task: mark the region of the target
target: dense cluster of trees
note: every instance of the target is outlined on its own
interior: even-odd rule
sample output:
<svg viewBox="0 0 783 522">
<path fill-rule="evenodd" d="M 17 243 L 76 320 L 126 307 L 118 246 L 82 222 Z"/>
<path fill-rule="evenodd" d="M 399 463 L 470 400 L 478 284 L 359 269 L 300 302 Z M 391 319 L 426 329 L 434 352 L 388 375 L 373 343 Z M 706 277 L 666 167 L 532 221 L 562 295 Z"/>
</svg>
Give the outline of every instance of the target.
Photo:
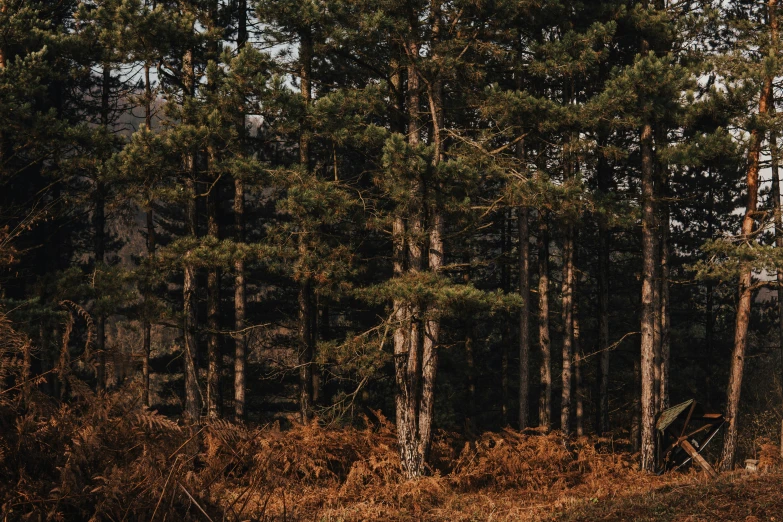
<svg viewBox="0 0 783 522">
<path fill-rule="evenodd" d="M 504 0 L 0 0 L 0 131 L 2 294 L 4 311 L 34 342 L 23 376 L 45 392 L 67 399 L 66 368 L 99 389 L 137 385 L 141 404 L 160 408 L 182 399 L 170 413 L 196 424 L 201 418 L 268 419 L 294 395 L 300 421 L 349 418 L 353 412 L 377 407 L 395 417 L 403 469 L 411 478 L 425 473 L 434 428 L 487 429 L 509 424 L 577 434 L 629 430 L 646 470 L 654 468 L 654 416 L 672 400 L 693 396 L 728 413 L 722 465 L 730 467 L 735 457 L 743 367 L 750 336 L 783 328 L 783 307 L 753 304 L 759 289 L 783 283 L 777 104 L 780 63 L 777 2 L 595 2 Z M 60 342 L 72 327 L 88 342 Z"/>
</svg>

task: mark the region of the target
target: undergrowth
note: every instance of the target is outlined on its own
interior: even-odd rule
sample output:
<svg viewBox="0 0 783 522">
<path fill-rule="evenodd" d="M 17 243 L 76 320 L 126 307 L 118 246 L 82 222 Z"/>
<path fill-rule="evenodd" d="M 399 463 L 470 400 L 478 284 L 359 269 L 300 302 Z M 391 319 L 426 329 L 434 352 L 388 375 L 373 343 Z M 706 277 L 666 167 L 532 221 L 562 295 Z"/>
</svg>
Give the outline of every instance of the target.
<svg viewBox="0 0 783 522">
<path fill-rule="evenodd" d="M 394 426 L 378 412 L 355 427 L 326 428 L 315 422 L 282 431 L 278 425 L 254 426 L 219 420 L 188 426 L 140 406 L 139 390 L 131 386 L 97 394 L 71 371 L 65 362 L 44 377 L 30 378 L 31 343 L 0 314 L 0 466 L 0 520 L 175 521 L 348 520 L 551 520 L 554 513 L 581 513 L 584 505 L 617 495 L 618 491 L 643 493 L 668 484 L 702 479 L 698 474 L 657 477 L 635 471 L 636 456 L 616 449 L 612 440 L 593 438 L 564 439 L 560 434 L 507 429 L 468 440 L 457 434 L 439 432 L 433 445 L 429 477 L 409 482 L 400 474 Z M 44 393 L 38 389 L 45 378 L 55 382 L 57 393 Z"/>
</svg>

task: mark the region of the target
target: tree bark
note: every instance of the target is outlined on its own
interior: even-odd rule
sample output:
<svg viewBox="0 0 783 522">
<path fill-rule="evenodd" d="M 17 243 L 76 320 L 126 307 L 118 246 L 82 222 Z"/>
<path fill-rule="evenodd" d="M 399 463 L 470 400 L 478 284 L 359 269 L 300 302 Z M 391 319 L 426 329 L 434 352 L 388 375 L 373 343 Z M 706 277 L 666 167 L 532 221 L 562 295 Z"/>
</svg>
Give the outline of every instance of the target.
<svg viewBox="0 0 783 522">
<path fill-rule="evenodd" d="M 529 278 L 530 266 L 529 231 L 529 213 L 527 207 L 518 207 L 519 260 L 519 280 L 520 296 L 522 300 L 522 306 L 520 312 L 519 367 L 519 429 L 522 430 L 528 427 L 529 405 L 529 357 L 530 335 L 529 328 L 530 306 L 530 287 Z"/>
<path fill-rule="evenodd" d="M 190 422 L 195 423 L 199 422 L 201 407 L 201 393 L 198 382 L 197 363 L 198 352 L 197 333 L 197 291 L 196 268 L 186 259 L 191 252 L 187 252 L 184 267 L 183 294 L 184 337 L 185 381 L 185 416 Z M 187 232 L 192 238 L 196 238 L 198 233 L 197 223 L 195 178 L 196 174 L 195 151 L 185 152 L 183 169 L 185 173 L 185 186 L 188 196 L 186 207 L 186 224 Z M 194 96 L 195 82 L 195 76 L 192 50 L 187 50 L 183 58 L 183 98 Z"/>
<path fill-rule="evenodd" d="M 563 275 L 561 295 L 562 305 L 563 338 L 562 355 L 562 383 L 561 406 L 561 429 L 565 435 L 570 432 L 572 389 L 573 330 L 573 282 L 574 278 L 573 255 L 573 226 L 567 224 L 563 247 Z"/>
<path fill-rule="evenodd" d="M 430 305 L 426 315 L 422 354 L 422 393 L 419 417 L 419 453 L 422 464 L 421 473 L 429 457 L 432 438 L 435 382 L 437 373 L 439 344 L 441 327 L 440 318 L 441 310 L 435 305 Z M 437 183 L 432 183 L 430 196 L 426 201 L 426 213 L 429 217 L 428 247 L 428 269 L 438 275 L 444 263 L 444 218 L 439 201 L 442 187 Z M 443 142 L 442 129 L 444 124 L 443 101 L 443 84 L 437 78 L 430 86 L 428 93 L 432 122 L 432 131 L 431 144 L 433 148 L 432 170 L 436 172 L 443 158 Z M 433 0 L 431 7 L 432 17 L 433 59 L 437 64 L 437 43 L 440 36 L 440 0 Z"/>
<path fill-rule="evenodd" d="M 150 366 L 151 344 L 151 321 L 149 307 L 152 300 L 151 290 L 147 288 L 144 294 L 145 308 L 143 326 L 142 401 L 143 406 L 150 407 Z M 145 63 L 144 68 L 144 80 L 145 96 L 144 100 L 145 116 L 145 127 L 148 132 L 151 131 L 151 119 L 152 113 L 151 109 L 152 97 L 150 78 L 150 67 L 149 63 Z M 154 216 L 152 208 L 152 201 L 149 202 L 150 207 L 146 214 L 146 236 L 148 262 L 151 264 L 155 251 L 155 237 Z"/>
<path fill-rule="evenodd" d="M 100 270 L 99 266 L 104 263 L 105 253 L 105 194 L 106 188 L 102 180 L 97 179 L 95 186 L 95 203 L 93 215 L 94 241 L 95 270 Z M 95 345 L 97 357 L 97 389 L 106 389 L 106 357 L 105 334 L 105 317 L 101 311 L 96 316 L 95 325 L 96 329 L 95 336 Z M 108 132 L 109 114 L 109 94 L 111 75 L 111 68 L 104 64 L 102 76 L 101 103 L 101 124 Z"/>
<path fill-rule="evenodd" d="M 312 295 L 312 283 L 308 274 L 302 274 L 300 283 L 299 300 L 299 326 L 300 342 L 299 357 L 300 395 L 300 415 L 302 423 L 307 423 L 312 419 L 313 411 L 313 365 L 315 350 L 315 333 L 312 327 L 313 316 Z M 305 107 L 310 107 L 312 94 L 311 87 L 311 72 L 313 53 L 313 44 L 312 35 L 308 29 L 300 32 L 300 93 Z M 310 167 L 309 135 L 304 122 L 300 135 L 299 145 L 300 165 L 309 171 Z M 299 254 L 303 257 L 307 256 L 307 231 L 301 230 L 299 240 Z"/>
<path fill-rule="evenodd" d="M 654 419 L 656 410 L 655 397 L 655 316 L 656 315 L 654 293 L 657 259 L 655 215 L 653 131 L 651 124 L 647 123 L 642 126 L 641 136 L 642 172 L 642 283 L 641 306 L 641 358 L 640 362 L 641 380 L 641 468 L 646 471 L 654 471 L 655 442 L 654 433 Z"/>
<path fill-rule="evenodd" d="M 547 216 L 545 212 L 539 210 L 539 232 L 537 240 L 539 280 L 538 284 L 539 306 L 538 310 L 539 348 L 541 352 L 540 381 L 541 388 L 539 410 L 539 426 L 546 431 L 551 430 L 552 420 L 552 400 L 551 351 L 549 317 L 549 238 Z"/>
<path fill-rule="evenodd" d="M 669 213 L 668 204 L 664 202 L 662 206 L 662 217 L 660 225 L 660 282 L 660 314 L 661 318 L 660 385 L 658 410 L 669 408 L 669 385 L 670 363 L 670 302 L 669 281 L 670 275 L 669 252 Z M 663 183 L 663 194 L 666 195 L 667 179 Z"/>
<path fill-rule="evenodd" d="M 611 233 L 608 228 L 605 216 L 600 216 L 599 221 L 598 284 L 598 349 L 600 353 L 599 360 L 599 396 L 597 422 L 597 434 L 602 434 L 609 431 L 609 375 L 610 355 L 609 334 L 610 252 L 610 239 Z M 604 195 L 608 194 L 611 174 L 610 167 L 605 157 L 602 153 L 599 158 L 598 171 L 598 179 L 599 191 Z"/>
<path fill-rule="evenodd" d="M 584 392 L 583 369 L 583 357 L 580 334 L 579 309 L 575 303 L 573 316 L 574 344 L 574 357 L 575 403 L 576 434 L 580 437 L 584 435 Z"/>
<path fill-rule="evenodd" d="M 234 263 L 234 321 L 235 331 L 233 336 L 234 342 L 234 416 L 237 421 L 242 420 L 246 414 L 246 353 L 247 337 L 245 332 L 246 310 L 245 262 L 240 256 Z M 239 244 L 245 244 L 245 220 L 244 216 L 245 206 L 244 201 L 245 197 L 244 180 L 238 176 L 234 178 L 234 193 L 233 208 L 235 224 L 235 241 Z M 247 0 L 240 0 L 238 4 L 238 20 L 237 47 L 240 53 L 247 43 Z M 240 113 L 238 118 L 237 129 L 240 142 L 240 148 L 244 149 L 245 127 L 245 113 Z"/>
<path fill-rule="evenodd" d="M 501 328 L 501 343 L 500 347 L 501 355 L 501 376 L 500 380 L 501 390 L 501 422 L 502 426 L 509 426 L 509 421 L 508 417 L 509 393 L 509 346 L 511 333 L 509 321 L 505 321 Z M 502 209 L 500 217 L 501 231 L 501 288 L 504 294 L 510 292 L 510 268 L 509 264 L 510 238 L 510 228 L 509 224 L 510 218 L 506 209 Z"/>
<path fill-rule="evenodd" d="M 146 306 L 143 327 L 143 354 L 142 377 L 142 404 L 146 407 L 150 407 L 150 366 L 151 344 L 151 324 L 149 306 L 152 300 L 151 292 L 147 290 L 144 297 Z M 147 254 L 149 263 L 154 258 L 156 245 L 155 244 L 155 236 L 154 215 L 152 209 L 146 212 L 147 244 Z"/>
<path fill-rule="evenodd" d="M 726 412 L 727 425 L 722 453 L 721 468 L 726 471 L 733 468 L 737 439 L 737 422 L 742 381 L 753 290 L 752 285 L 752 266 L 744 266 L 740 275 L 739 290 L 739 300 L 736 314 L 734 343 L 727 391 Z M 759 157 L 764 135 L 755 127 L 751 130 L 746 181 L 747 185 L 747 197 L 746 210 L 742 224 L 742 235 L 745 241 L 750 242 L 754 241 L 754 227 L 759 184 Z M 773 102 L 773 77 L 766 76 L 763 83 L 759 104 L 759 115 L 768 114 Z M 767 0 L 768 18 L 773 49 L 777 49 L 778 23 L 776 13 L 778 0 Z"/>
<path fill-rule="evenodd" d="M 209 268 L 207 279 L 207 321 L 209 330 L 207 346 L 207 357 L 208 361 L 207 376 L 207 391 L 206 395 L 207 407 L 207 415 L 209 419 L 216 419 L 220 417 L 220 361 L 219 338 L 218 334 L 219 328 L 220 278 L 218 268 Z M 209 236 L 217 240 L 219 232 L 218 221 L 218 187 L 216 184 L 208 197 L 208 217 L 207 232 Z M 210 161 L 215 161 L 214 155 L 210 153 Z"/>
</svg>

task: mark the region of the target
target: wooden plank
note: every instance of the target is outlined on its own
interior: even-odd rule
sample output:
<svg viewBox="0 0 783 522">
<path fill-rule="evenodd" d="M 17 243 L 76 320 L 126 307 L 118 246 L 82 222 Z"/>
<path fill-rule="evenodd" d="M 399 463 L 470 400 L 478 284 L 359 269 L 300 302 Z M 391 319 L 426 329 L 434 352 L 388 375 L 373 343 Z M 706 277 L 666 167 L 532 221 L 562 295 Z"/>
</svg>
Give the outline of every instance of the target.
<svg viewBox="0 0 783 522">
<path fill-rule="evenodd" d="M 718 479 L 718 474 L 712 467 L 698 452 L 690 443 L 687 439 L 683 439 L 680 444 L 680 445 L 688 454 L 692 459 L 694 461 L 700 465 L 704 471 L 714 479 Z"/>
</svg>

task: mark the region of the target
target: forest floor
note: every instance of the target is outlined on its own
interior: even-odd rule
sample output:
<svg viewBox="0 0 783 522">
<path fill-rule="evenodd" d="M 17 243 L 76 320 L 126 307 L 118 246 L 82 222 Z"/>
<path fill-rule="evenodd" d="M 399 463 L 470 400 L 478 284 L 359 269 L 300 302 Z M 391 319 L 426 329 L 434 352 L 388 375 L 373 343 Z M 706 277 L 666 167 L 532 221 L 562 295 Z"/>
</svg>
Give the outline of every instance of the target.
<svg viewBox="0 0 783 522">
<path fill-rule="evenodd" d="M 287 513 L 281 511 L 279 505 L 265 513 L 263 520 L 306 520 L 333 521 L 363 520 L 479 521 L 582 522 L 673 521 L 684 522 L 735 521 L 742 522 L 783 521 L 783 472 L 778 471 L 752 474 L 743 471 L 724 475 L 714 482 L 696 471 L 662 479 L 651 478 L 646 490 L 643 483 L 636 483 L 632 490 L 596 491 L 592 497 L 588 488 L 579 487 L 554 494 L 534 493 L 520 489 L 512 489 L 502 492 L 490 490 L 467 492 L 450 491 L 438 484 L 438 479 L 423 479 L 418 486 L 409 486 L 410 502 L 392 505 L 370 494 L 367 498 L 349 503 L 326 500 L 320 509 L 299 511 L 295 505 L 289 506 Z"/>
<path fill-rule="evenodd" d="M 589 521 L 686 521 L 691 522 L 714 521 L 737 521 L 742 522 L 783 521 L 783 496 L 780 491 L 783 486 L 783 472 L 755 474 L 740 472 L 724 475 L 716 481 L 705 481 L 704 477 L 690 475 L 677 484 L 671 484 L 642 493 L 618 494 L 596 499 L 583 500 L 571 507 L 552 515 L 551 520 L 564 522 Z"/>
</svg>

